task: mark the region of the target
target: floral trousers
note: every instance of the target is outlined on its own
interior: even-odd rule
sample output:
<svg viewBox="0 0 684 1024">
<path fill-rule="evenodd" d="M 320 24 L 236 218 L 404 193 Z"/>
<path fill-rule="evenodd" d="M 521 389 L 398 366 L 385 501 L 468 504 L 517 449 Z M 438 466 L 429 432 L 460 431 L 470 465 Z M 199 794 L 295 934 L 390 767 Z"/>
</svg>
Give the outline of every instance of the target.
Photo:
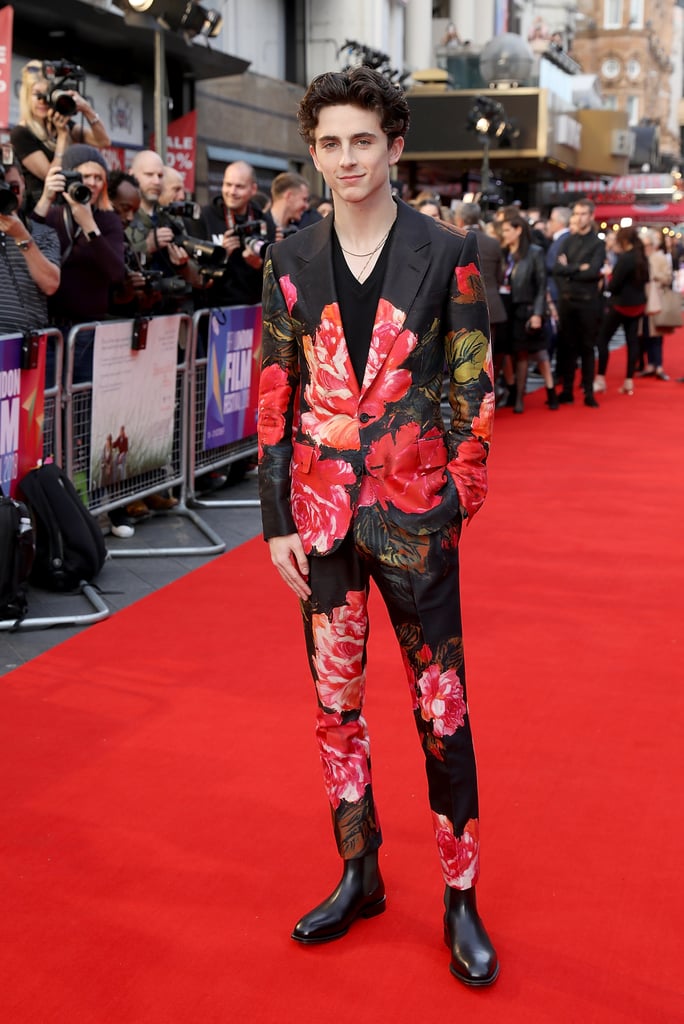
<svg viewBox="0 0 684 1024">
<path fill-rule="evenodd" d="M 401 652 L 409 684 L 414 716 L 425 758 L 429 800 L 440 860 L 446 884 L 462 890 L 476 884 L 479 868 L 479 829 L 476 767 L 467 705 L 460 608 L 458 545 L 461 522 L 451 523 L 431 534 L 409 534 L 388 521 L 378 505 L 359 509 L 343 545 L 328 555 L 311 557 L 309 583 L 313 593 L 302 606 L 307 652 L 318 701 L 316 732 L 338 850 L 343 859 L 358 858 L 380 847 L 382 837 L 372 790 L 370 740 L 363 712 L 366 677 L 366 648 L 369 629 L 367 601 L 372 578 L 385 602 Z"/>
</svg>

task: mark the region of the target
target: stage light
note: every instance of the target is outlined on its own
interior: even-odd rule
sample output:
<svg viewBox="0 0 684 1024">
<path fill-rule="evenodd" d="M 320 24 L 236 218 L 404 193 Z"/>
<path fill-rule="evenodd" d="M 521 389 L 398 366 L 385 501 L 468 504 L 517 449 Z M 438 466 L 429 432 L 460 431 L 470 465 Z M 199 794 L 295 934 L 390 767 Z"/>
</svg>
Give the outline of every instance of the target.
<svg viewBox="0 0 684 1024">
<path fill-rule="evenodd" d="M 206 8 L 192 0 L 126 0 L 127 6 L 136 13 L 148 13 L 171 30 L 183 33 L 191 37 L 202 35 L 212 39 L 219 34 L 222 26 L 222 16 L 218 11 Z"/>
</svg>

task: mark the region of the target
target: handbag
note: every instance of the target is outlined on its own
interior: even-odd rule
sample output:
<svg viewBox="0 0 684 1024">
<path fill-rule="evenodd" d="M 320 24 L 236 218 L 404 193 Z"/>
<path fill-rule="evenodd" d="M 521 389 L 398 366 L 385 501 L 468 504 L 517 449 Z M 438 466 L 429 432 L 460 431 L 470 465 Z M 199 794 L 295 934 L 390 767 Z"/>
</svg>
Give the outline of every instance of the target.
<svg viewBox="0 0 684 1024">
<path fill-rule="evenodd" d="M 661 303 L 661 310 L 654 315 L 654 323 L 656 327 L 668 327 L 673 328 L 682 326 L 683 322 L 682 309 L 682 297 L 679 293 L 669 289 L 664 289 L 661 293 L 660 297 Z"/>
<path fill-rule="evenodd" d="M 661 295 L 659 287 L 655 281 L 649 280 L 645 284 L 646 296 L 646 306 L 645 313 L 650 316 L 657 314 L 661 311 Z"/>
</svg>

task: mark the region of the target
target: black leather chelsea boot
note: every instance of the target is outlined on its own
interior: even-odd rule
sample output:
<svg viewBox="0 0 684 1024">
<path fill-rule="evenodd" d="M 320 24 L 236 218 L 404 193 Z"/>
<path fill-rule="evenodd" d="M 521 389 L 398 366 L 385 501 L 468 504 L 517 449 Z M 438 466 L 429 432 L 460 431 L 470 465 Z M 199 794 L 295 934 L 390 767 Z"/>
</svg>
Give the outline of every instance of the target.
<svg viewBox="0 0 684 1024">
<path fill-rule="evenodd" d="M 292 938 L 303 943 L 317 943 L 335 940 L 345 935 L 353 923 L 359 918 L 369 918 L 383 913 L 386 907 L 385 887 L 378 867 L 378 852 L 374 851 L 360 858 L 345 861 L 342 878 L 332 894 L 297 923 L 292 933 Z"/>
<path fill-rule="evenodd" d="M 447 887 L 445 894 L 444 938 L 451 951 L 450 972 L 460 981 L 469 986 L 487 986 L 494 982 L 499 972 L 498 958 L 477 911 L 475 889 L 471 888 L 462 891 Z"/>
</svg>

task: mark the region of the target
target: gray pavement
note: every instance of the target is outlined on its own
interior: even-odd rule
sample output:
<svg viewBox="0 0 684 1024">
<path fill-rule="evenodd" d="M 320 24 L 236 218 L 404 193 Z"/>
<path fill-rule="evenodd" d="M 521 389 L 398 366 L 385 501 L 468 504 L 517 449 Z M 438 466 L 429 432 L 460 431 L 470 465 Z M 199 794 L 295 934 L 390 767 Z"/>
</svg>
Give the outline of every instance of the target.
<svg viewBox="0 0 684 1024">
<path fill-rule="evenodd" d="M 45 628 L 22 627 L 16 632 L 0 631 L 0 676 L 12 670 L 88 628 L 105 607 L 113 613 L 152 593 L 215 558 L 215 554 L 175 554 L 171 555 L 144 555 L 108 558 L 95 582 L 95 604 L 81 594 L 59 594 L 30 588 L 28 619 L 74 618 L 86 615 L 86 623 L 52 626 Z M 212 548 L 212 536 L 205 536 L 187 516 L 170 512 L 155 514 L 137 524 L 135 535 L 131 540 L 116 539 L 110 535 L 104 538 L 109 551 L 131 550 Z M 225 541 L 227 551 L 260 534 L 261 528 L 259 507 L 200 507 L 193 510 L 218 538 Z M 253 471 L 239 484 L 225 487 L 206 496 L 206 502 L 246 502 L 257 500 L 257 475 Z"/>
</svg>

